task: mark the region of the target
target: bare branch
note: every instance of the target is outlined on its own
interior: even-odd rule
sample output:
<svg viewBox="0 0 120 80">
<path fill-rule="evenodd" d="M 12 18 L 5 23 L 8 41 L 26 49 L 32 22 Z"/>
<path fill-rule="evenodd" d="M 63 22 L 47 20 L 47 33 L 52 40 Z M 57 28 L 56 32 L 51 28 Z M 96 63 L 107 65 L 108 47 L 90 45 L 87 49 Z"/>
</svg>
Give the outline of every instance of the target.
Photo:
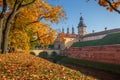
<svg viewBox="0 0 120 80">
<path fill-rule="evenodd" d="M 31 2 L 23 5 L 20 7 L 25 7 L 34 3 L 36 0 L 34 0 Z"/>
</svg>

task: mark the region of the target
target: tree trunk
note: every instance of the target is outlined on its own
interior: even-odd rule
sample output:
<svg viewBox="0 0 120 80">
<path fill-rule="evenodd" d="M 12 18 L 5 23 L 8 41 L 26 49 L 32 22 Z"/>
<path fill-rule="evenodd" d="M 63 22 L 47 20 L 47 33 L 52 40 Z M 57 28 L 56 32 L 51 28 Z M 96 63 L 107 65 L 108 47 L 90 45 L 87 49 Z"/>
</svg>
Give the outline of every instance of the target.
<svg viewBox="0 0 120 80">
<path fill-rule="evenodd" d="M 8 17 L 8 18 L 5 25 L 5 29 L 3 31 L 3 42 L 2 53 L 7 53 L 8 43 L 8 37 L 10 30 L 11 24 L 10 24 L 12 20 L 15 16 L 15 11 L 13 11 Z"/>
<path fill-rule="evenodd" d="M 21 5 L 22 4 L 23 0 L 18 1 L 18 0 L 15 0 L 14 8 L 13 8 L 13 10 L 10 15 L 8 16 L 6 23 L 5 23 L 5 29 L 3 30 L 3 43 L 2 43 L 2 53 L 7 53 L 7 48 L 8 48 L 8 36 L 10 31 L 11 24 L 12 20 L 15 16 L 17 14 L 17 12 L 19 12 L 19 11 L 21 7 L 25 7 L 35 2 L 35 0 L 32 1 L 32 2 L 29 3 L 24 5 Z M 4 1 L 4 0 L 3 0 Z M 6 0 L 5 1 L 6 1 Z"/>
<path fill-rule="evenodd" d="M 1 11 L 0 18 L 0 54 L 2 50 L 1 51 L 2 39 L 2 34 L 3 22 L 6 10 L 7 10 L 7 4 L 6 0 L 2 0 L 3 4 L 2 13 Z"/>
<path fill-rule="evenodd" d="M 2 40 L 2 32 L 3 22 L 3 18 L 1 18 L 0 21 L 0 52 L 1 54 L 1 50 Z"/>
<path fill-rule="evenodd" d="M 2 41 L 3 39 L 2 46 L 2 53 L 7 53 L 8 43 L 8 37 L 10 30 L 12 20 L 15 16 L 17 12 L 17 10 L 18 10 L 21 3 L 21 0 L 19 3 L 18 0 L 15 0 L 15 3 L 12 11 L 8 17 L 6 23 L 5 22 L 5 27 L 3 31 L 3 37 Z M 22 1 L 23 1 L 24 0 L 22 0 Z"/>
</svg>

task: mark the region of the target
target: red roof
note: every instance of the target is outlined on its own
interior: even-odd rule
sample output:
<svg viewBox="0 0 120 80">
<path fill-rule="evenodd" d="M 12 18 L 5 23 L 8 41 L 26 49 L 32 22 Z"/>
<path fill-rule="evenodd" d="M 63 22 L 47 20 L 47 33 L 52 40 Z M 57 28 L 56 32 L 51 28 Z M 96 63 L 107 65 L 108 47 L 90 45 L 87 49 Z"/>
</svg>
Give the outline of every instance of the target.
<svg viewBox="0 0 120 80">
<path fill-rule="evenodd" d="M 77 35 L 75 34 L 64 34 L 64 37 L 71 38 L 76 38 Z"/>
</svg>

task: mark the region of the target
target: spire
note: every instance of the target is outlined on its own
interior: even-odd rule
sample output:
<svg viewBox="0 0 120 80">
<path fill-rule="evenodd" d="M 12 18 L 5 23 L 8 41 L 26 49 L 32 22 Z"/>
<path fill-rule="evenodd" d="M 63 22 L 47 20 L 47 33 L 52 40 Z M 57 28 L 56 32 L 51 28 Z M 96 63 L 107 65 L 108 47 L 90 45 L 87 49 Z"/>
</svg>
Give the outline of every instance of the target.
<svg viewBox="0 0 120 80">
<path fill-rule="evenodd" d="M 86 27 L 85 23 L 84 25 L 84 20 L 82 16 L 80 18 L 80 23 L 79 21 L 78 27 Z"/>
<path fill-rule="evenodd" d="M 62 33 L 64 33 L 64 28 L 62 28 Z"/>
<path fill-rule="evenodd" d="M 72 34 L 74 34 L 74 27 L 72 27 Z"/>
<path fill-rule="evenodd" d="M 81 21 L 83 21 L 83 17 L 81 15 L 80 20 Z"/>
<path fill-rule="evenodd" d="M 69 34 L 69 28 L 67 28 L 67 34 Z"/>
<path fill-rule="evenodd" d="M 105 27 L 105 31 L 107 31 L 107 27 Z"/>
</svg>

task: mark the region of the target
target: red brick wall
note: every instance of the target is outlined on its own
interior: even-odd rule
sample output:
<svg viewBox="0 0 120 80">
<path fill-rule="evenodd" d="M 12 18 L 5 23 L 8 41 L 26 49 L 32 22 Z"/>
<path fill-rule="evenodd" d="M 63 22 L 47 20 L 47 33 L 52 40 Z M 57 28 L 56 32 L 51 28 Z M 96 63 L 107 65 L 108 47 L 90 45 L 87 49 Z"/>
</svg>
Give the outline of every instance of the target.
<svg viewBox="0 0 120 80">
<path fill-rule="evenodd" d="M 111 63 L 116 64 L 120 64 L 120 45 L 115 45 L 111 46 L 101 46 L 87 47 L 78 48 L 72 47 L 65 51 L 65 54 L 70 57 L 79 59 L 88 60 L 96 61 L 101 62 Z"/>
</svg>

